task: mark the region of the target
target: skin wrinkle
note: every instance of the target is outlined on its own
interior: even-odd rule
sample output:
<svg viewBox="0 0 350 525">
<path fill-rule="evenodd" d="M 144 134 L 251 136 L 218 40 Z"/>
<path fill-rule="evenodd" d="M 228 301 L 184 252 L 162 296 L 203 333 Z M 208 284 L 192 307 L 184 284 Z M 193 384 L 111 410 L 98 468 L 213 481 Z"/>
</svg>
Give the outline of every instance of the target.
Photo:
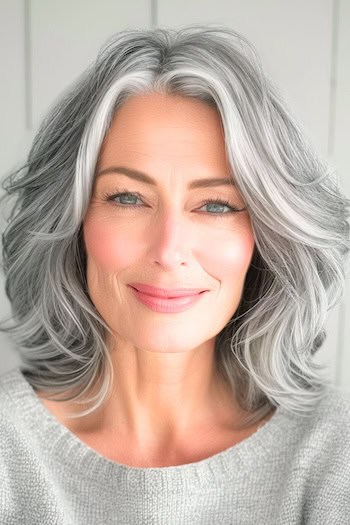
<svg viewBox="0 0 350 525">
<path fill-rule="evenodd" d="M 224 187 L 187 190 L 188 183 L 195 178 L 227 175 L 227 163 L 223 133 L 218 112 L 202 102 L 157 94 L 147 94 L 128 100 L 119 110 L 103 143 L 96 172 L 112 165 L 121 165 L 145 171 L 158 181 L 159 189 L 114 173 L 97 178 L 83 227 L 87 258 L 87 280 L 90 297 L 102 317 L 113 330 L 114 340 L 108 340 L 115 376 L 113 391 L 103 409 L 83 420 L 69 422 L 71 430 L 92 446 L 109 456 L 126 462 L 146 465 L 163 464 L 186 457 L 206 456 L 231 445 L 255 431 L 258 426 L 236 432 L 235 427 L 242 414 L 228 390 L 219 380 L 214 367 L 215 338 L 236 311 L 242 296 L 245 279 L 254 250 L 254 239 L 248 212 L 228 213 L 225 217 L 215 218 L 201 205 L 205 199 L 221 197 L 240 209 L 245 205 L 236 188 Z M 203 287 L 211 291 L 198 303 L 182 313 L 168 314 L 153 312 L 136 300 L 126 284 L 135 281 L 167 287 L 182 286 Z M 105 199 L 105 194 L 115 192 L 117 187 L 120 191 L 139 192 L 146 205 L 137 201 L 138 208 L 121 209 Z M 114 446 L 116 442 L 132 444 L 133 456 L 126 456 Z M 58 416 L 64 418 L 64 410 Z"/>
</svg>

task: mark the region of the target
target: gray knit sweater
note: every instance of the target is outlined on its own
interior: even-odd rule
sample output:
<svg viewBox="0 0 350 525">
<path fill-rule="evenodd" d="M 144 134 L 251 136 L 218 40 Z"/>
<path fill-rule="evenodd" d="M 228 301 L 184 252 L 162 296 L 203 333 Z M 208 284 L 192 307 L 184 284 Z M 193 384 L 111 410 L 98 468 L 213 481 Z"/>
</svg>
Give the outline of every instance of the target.
<svg viewBox="0 0 350 525">
<path fill-rule="evenodd" d="M 270 420 L 251 436 L 232 447 L 203 460 L 189 464 L 156 468 L 136 468 L 116 463 L 104 457 L 83 443 L 51 414 L 39 399 L 18 367 L 0 375 L 0 525 L 96 525 L 107 524 L 130 525 L 233 525 L 285 525 L 300 524 L 325 525 L 350 524 L 350 396 L 331 387 L 325 400 L 320 403 L 309 419 L 291 415 L 279 407 Z"/>
</svg>

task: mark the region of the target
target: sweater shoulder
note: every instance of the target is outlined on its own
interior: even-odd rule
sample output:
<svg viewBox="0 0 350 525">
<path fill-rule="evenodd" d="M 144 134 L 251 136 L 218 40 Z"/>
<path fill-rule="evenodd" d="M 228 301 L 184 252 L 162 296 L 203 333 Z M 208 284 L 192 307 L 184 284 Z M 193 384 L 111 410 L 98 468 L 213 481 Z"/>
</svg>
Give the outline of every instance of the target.
<svg viewBox="0 0 350 525">
<path fill-rule="evenodd" d="M 22 417 L 21 408 L 19 404 L 20 397 L 17 395 L 21 393 L 21 383 L 18 378 L 18 374 L 17 369 L 14 369 L 0 374 L 0 453 L 2 457 L 11 447 L 12 451 L 15 444 L 18 446 L 25 429 L 24 421 Z"/>
<path fill-rule="evenodd" d="M 300 419 L 300 435 L 303 442 L 307 441 L 311 448 L 315 450 L 319 449 L 323 453 L 319 456 L 331 460 L 333 450 L 335 455 L 341 451 L 350 458 L 350 393 L 342 390 L 334 385 L 326 386 L 323 397 L 312 412 L 306 417 Z M 325 453 L 328 448 L 328 454 Z"/>
<path fill-rule="evenodd" d="M 348 392 L 340 391 L 334 387 L 329 389 L 327 395 L 316 409 L 312 419 L 312 424 L 301 440 L 298 452 L 298 470 L 305 469 L 305 490 L 308 496 L 305 500 L 305 506 L 304 511 L 310 523 L 325 523 L 325 516 L 327 516 L 327 523 L 344 523 L 339 520 L 341 516 L 350 515 L 350 501 L 349 497 L 350 485 L 350 396 Z"/>
<path fill-rule="evenodd" d="M 30 439 L 33 426 L 37 423 L 39 415 L 34 408 L 31 388 L 25 381 L 20 372 L 19 367 L 13 369 L 0 374 L 0 454 L 3 455 L 4 451 L 7 459 L 9 449 L 20 451 L 28 446 Z"/>
<path fill-rule="evenodd" d="M 329 428 L 329 430 L 334 432 L 335 428 L 340 431 L 350 439 L 350 392 L 342 390 L 335 386 L 327 386 L 324 397 L 315 410 L 314 419 L 315 424 Z"/>
</svg>

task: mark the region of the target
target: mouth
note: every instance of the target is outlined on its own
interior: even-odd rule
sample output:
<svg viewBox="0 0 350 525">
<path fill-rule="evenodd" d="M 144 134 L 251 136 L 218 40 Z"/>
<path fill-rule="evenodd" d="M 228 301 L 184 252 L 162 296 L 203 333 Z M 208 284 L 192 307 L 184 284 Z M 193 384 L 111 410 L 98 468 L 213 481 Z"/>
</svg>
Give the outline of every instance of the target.
<svg viewBox="0 0 350 525">
<path fill-rule="evenodd" d="M 175 297 L 167 297 L 163 295 L 162 297 L 152 295 L 144 293 L 132 286 L 129 286 L 137 300 L 149 309 L 150 309 L 157 313 L 174 314 L 183 312 L 198 303 L 207 290 L 202 290 L 196 293 L 184 295 L 179 295 Z"/>
<path fill-rule="evenodd" d="M 184 298 L 194 296 L 203 293 L 208 290 L 200 288 L 180 288 L 166 289 L 153 286 L 136 283 L 133 283 L 130 287 L 143 294 L 152 297 L 163 299 L 171 299 Z"/>
</svg>

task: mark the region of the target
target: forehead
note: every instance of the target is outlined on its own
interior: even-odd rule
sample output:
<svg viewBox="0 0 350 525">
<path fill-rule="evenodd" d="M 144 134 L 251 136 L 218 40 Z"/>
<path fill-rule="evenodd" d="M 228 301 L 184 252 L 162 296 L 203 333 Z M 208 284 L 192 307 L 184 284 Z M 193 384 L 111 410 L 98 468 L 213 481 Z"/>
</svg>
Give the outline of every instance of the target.
<svg viewBox="0 0 350 525">
<path fill-rule="evenodd" d="M 141 151 L 145 149 L 149 152 L 155 149 L 157 154 L 161 154 L 164 147 L 166 155 L 177 154 L 181 151 L 182 155 L 191 155 L 195 153 L 194 148 L 200 146 L 208 148 L 211 153 L 215 152 L 221 154 L 225 153 L 223 129 L 218 111 L 213 107 L 199 100 L 171 95 L 157 94 L 142 94 L 130 98 L 118 109 L 113 118 L 109 129 L 102 144 L 101 154 L 109 154 L 111 150 L 115 152 L 129 148 Z"/>
</svg>

